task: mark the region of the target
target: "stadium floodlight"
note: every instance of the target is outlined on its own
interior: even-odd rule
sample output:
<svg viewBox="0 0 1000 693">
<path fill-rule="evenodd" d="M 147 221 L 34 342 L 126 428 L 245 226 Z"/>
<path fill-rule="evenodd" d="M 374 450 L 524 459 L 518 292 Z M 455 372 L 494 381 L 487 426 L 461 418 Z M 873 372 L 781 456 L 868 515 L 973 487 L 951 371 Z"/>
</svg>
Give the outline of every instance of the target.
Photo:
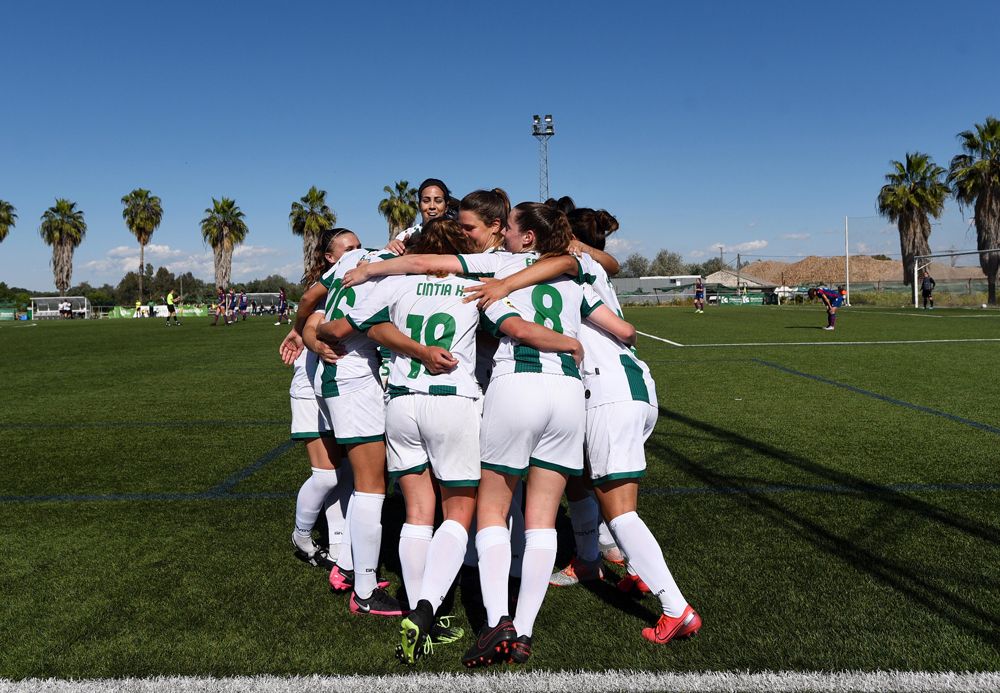
<svg viewBox="0 0 1000 693">
<path fill-rule="evenodd" d="M 537 114 L 532 116 L 532 135 L 539 141 L 539 198 L 543 203 L 549 196 L 548 153 L 548 139 L 555 135 L 552 114 L 546 114 L 543 118 Z"/>
</svg>

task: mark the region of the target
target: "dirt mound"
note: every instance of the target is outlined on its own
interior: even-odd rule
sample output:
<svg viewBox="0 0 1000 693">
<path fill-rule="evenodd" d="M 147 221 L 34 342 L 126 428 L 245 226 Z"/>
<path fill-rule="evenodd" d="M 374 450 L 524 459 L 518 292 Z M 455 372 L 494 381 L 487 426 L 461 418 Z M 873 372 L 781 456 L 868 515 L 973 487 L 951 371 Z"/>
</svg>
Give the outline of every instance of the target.
<svg viewBox="0 0 1000 693">
<path fill-rule="evenodd" d="M 805 284 L 843 284 L 845 280 L 845 263 L 843 257 L 826 257 L 810 256 L 793 263 L 767 260 L 753 262 L 742 269 L 746 274 L 774 284 L 781 284 L 793 286 Z M 902 261 L 875 259 L 869 256 L 857 255 L 850 258 L 850 282 L 903 282 Z M 952 267 L 948 264 L 934 262 L 929 271 L 936 280 L 953 279 L 982 278 L 984 274 L 976 267 Z"/>
</svg>

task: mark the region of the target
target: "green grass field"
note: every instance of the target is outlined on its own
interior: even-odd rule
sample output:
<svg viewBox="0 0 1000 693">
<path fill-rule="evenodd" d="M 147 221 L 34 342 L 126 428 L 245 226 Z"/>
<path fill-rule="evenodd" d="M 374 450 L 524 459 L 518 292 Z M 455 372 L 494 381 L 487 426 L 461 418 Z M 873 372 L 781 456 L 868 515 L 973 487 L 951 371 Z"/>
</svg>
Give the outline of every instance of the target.
<svg viewBox="0 0 1000 693">
<path fill-rule="evenodd" d="M 657 379 L 661 418 L 647 448 L 649 467 L 639 510 L 660 540 L 679 585 L 706 622 L 699 638 L 658 648 L 641 639 L 639 629 L 655 620 L 657 602 L 619 597 L 612 585 L 549 591 L 537 624 L 530 669 L 713 671 L 804 670 L 1000 671 L 1000 409 L 997 398 L 1000 316 L 991 310 L 843 310 L 835 333 L 818 330 L 826 320 L 820 308 L 731 307 L 696 314 L 681 308 L 632 308 L 626 314 L 641 331 L 685 346 L 642 337 L 639 351 Z M 0 678 L 189 675 L 399 673 L 393 653 L 398 623 L 349 615 L 345 597 L 329 593 L 324 572 L 293 560 L 289 544 L 295 493 L 308 470 L 304 449 L 287 444 L 289 370 L 278 363 L 276 348 L 285 330 L 263 320 L 226 328 L 189 320 L 178 330 L 152 320 L 0 324 L 0 434 L 0 595 Z M 403 512 L 398 497 L 387 501 L 382 561 L 395 589 L 400 582 L 394 548 Z M 421 671 L 458 671 L 467 639 L 418 664 Z M 465 627 L 468 596 L 459 590 L 454 610 Z"/>
</svg>

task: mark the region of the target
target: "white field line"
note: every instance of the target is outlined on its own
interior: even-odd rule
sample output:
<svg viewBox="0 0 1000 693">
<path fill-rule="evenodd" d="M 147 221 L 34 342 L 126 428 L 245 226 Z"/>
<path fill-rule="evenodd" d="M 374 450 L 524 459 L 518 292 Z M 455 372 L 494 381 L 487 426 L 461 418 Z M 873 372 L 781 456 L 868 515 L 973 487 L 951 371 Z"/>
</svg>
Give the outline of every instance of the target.
<svg viewBox="0 0 1000 693">
<path fill-rule="evenodd" d="M 688 348 L 740 347 L 805 346 L 854 346 L 887 345 L 924 344 L 952 343 L 1000 342 L 1000 338 L 970 338 L 966 339 L 944 339 L 910 340 L 858 341 L 803 342 L 761 342 L 739 343 L 719 343 L 676 345 Z"/>
<path fill-rule="evenodd" d="M 656 691 L 747 691 L 765 693 L 792 691 L 835 693 L 850 691 L 953 692 L 1000 690 L 1000 673 L 909 672 L 891 671 L 861 672 L 730 672 L 674 673 L 618 670 L 603 672 L 485 672 L 478 674 L 449 674 L 415 673 L 407 675 L 370 676 L 306 676 L 286 677 L 268 676 L 221 678 L 197 677 L 170 677 L 81 680 L 31 679 L 16 681 L 0 679 L 0 693 L 34 693 L 38 692 L 89 693 L 125 692 L 130 693 L 203 693 L 295 693 L 307 691 L 334 692 L 359 690 L 368 693 L 438 693 L 465 692 L 514 693 L 521 691 L 533 693 L 586 693 Z"/>
<path fill-rule="evenodd" d="M 859 315 L 874 314 L 908 317 L 917 317 L 943 319 L 976 319 L 980 318 L 995 319 L 1000 318 L 1000 314 L 953 315 L 955 314 L 944 315 L 940 314 L 931 314 L 927 312 L 910 313 L 904 312 L 863 310 L 851 314 L 855 316 Z"/>
<path fill-rule="evenodd" d="M 686 346 L 677 342 L 673 341 L 667 339 L 643 332 L 637 330 L 636 333 L 646 337 L 678 347 Z"/>
</svg>

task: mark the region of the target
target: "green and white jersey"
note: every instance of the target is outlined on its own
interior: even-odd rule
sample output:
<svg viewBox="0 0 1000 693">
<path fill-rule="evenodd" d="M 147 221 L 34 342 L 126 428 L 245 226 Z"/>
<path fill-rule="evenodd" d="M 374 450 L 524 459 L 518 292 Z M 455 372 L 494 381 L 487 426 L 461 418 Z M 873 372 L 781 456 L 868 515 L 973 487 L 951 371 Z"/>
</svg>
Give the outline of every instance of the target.
<svg viewBox="0 0 1000 693">
<path fill-rule="evenodd" d="M 516 315 L 571 337 L 578 338 L 582 318 L 588 315 L 602 303 L 590 289 L 566 277 L 512 292 L 505 300 L 496 303 L 485 311 L 485 323 L 501 340 L 494 359 L 492 379 L 511 373 L 545 373 L 580 378 L 579 370 L 570 354 L 542 352 L 500 334 L 499 327 L 503 320 Z M 504 252 L 458 255 L 466 274 L 473 276 L 494 276 L 501 278 L 514 274 L 537 261 L 539 256 L 533 252 L 513 254 Z"/>
<path fill-rule="evenodd" d="M 452 372 L 435 375 L 429 374 L 420 361 L 398 354 L 393 354 L 389 376 L 388 393 L 392 397 L 416 392 L 433 395 L 456 395 L 475 399 L 480 396 L 480 389 L 475 377 L 476 345 L 475 335 L 479 324 L 479 313 L 475 303 L 463 303 L 464 289 L 479 282 L 452 275 L 437 277 L 422 275 L 388 276 L 378 282 L 345 317 L 358 332 L 364 332 L 377 324 L 390 322 L 399 330 L 421 344 L 446 348 L 460 363 Z"/>
<path fill-rule="evenodd" d="M 584 346 L 583 378 L 586 394 L 587 409 L 613 402 L 630 401 L 643 401 L 655 406 L 657 402 L 654 382 L 647 365 L 636 356 L 635 350 L 624 345 L 611 335 L 598 327 L 585 322 L 581 328 L 579 339 Z M 622 318 L 623 313 L 613 287 L 604 269 L 587 254 L 579 256 L 582 277 L 608 307 Z"/>
<path fill-rule="evenodd" d="M 340 344 L 347 353 L 334 364 L 323 364 L 317 371 L 315 385 L 316 395 L 326 398 L 347 394 L 366 387 L 373 379 L 377 379 L 378 367 L 378 346 L 364 334 L 354 334 L 344 340 Z M 343 318 L 373 286 L 371 282 L 348 288 L 342 287 L 343 277 L 348 271 L 357 267 L 359 260 L 370 257 L 370 250 L 358 249 L 347 253 L 325 273 L 319 281 L 327 288 L 325 315 L 327 321 Z"/>
</svg>

